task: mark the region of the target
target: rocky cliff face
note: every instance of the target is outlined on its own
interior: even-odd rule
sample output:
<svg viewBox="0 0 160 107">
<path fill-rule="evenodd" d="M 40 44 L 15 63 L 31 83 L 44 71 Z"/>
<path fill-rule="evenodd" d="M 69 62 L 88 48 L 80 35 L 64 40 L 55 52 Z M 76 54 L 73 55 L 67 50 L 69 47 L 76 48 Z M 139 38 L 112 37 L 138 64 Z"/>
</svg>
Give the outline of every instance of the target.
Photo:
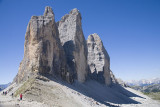
<svg viewBox="0 0 160 107">
<path fill-rule="evenodd" d="M 73 9 L 70 13 L 62 17 L 62 19 L 57 23 L 59 32 L 59 36 L 61 41 L 61 43 L 64 49 L 66 54 L 67 62 L 68 64 L 75 76 L 75 78 L 77 78 L 79 82 L 84 82 L 86 78 L 88 71 L 87 66 L 88 68 L 87 61 L 87 47 L 85 39 L 83 33 L 81 25 L 81 15 L 77 9 Z"/>
<path fill-rule="evenodd" d="M 25 38 L 24 53 L 24 57 L 21 63 L 20 64 L 19 71 L 14 81 L 19 82 L 25 80 L 31 76 L 35 74 L 43 74 L 41 75 L 50 74 L 52 75 L 57 74 L 62 74 L 60 73 L 68 70 L 66 65 L 65 54 L 63 48 L 60 43 L 58 30 L 54 19 L 54 14 L 51 8 L 46 6 L 45 11 L 43 16 L 32 16 L 30 21 L 29 22 L 26 33 Z M 64 73 L 65 75 L 67 74 L 65 73 Z"/>
<path fill-rule="evenodd" d="M 90 70 L 90 74 L 91 78 L 95 79 L 96 80 L 97 80 L 102 83 L 106 83 L 107 85 L 111 85 L 112 83 L 116 81 L 114 76 L 111 70 L 110 69 L 110 58 L 107 52 L 104 47 L 102 42 L 100 38 L 97 34 L 91 34 L 93 35 L 89 35 L 87 42 L 88 48 L 88 62 Z"/>
<path fill-rule="evenodd" d="M 93 34 L 88 37 L 87 44 L 84 37 L 82 28 L 81 23 L 81 14 L 77 9 L 73 9 L 70 13 L 62 17 L 62 18 L 59 22 L 55 23 L 54 14 L 50 7 L 45 7 L 45 11 L 43 16 L 32 16 L 27 27 L 25 38 L 24 51 L 24 58 L 20 64 L 19 71 L 17 75 L 14 80 L 14 82 L 18 82 L 24 81 L 33 76 L 38 74 L 43 75 L 56 75 L 59 77 L 61 76 L 63 80 L 65 80 L 71 84 L 75 78 L 80 82 L 85 82 L 86 79 L 89 73 L 91 78 L 95 79 L 102 83 L 107 83 L 105 84 L 110 85 L 117 82 L 110 68 L 110 59 L 108 54 L 104 47 L 102 42 L 100 38 L 97 34 Z M 86 48 L 88 44 L 88 49 Z M 88 68 L 89 65 L 89 70 Z"/>
</svg>

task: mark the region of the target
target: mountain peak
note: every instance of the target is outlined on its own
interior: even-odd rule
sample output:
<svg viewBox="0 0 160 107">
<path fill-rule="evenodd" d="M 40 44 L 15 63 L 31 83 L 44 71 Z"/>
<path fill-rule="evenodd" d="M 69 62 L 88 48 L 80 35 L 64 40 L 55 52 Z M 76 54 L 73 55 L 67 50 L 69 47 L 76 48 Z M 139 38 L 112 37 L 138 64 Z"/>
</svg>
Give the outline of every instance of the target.
<svg viewBox="0 0 160 107">
<path fill-rule="evenodd" d="M 45 9 L 44 16 L 54 16 L 54 14 L 52 8 L 48 6 L 46 6 Z"/>
<path fill-rule="evenodd" d="M 98 34 L 97 33 L 93 33 L 95 34 L 92 34 L 88 36 L 88 40 L 92 41 L 96 41 L 97 40 L 101 41 L 101 40 Z"/>
<path fill-rule="evenodd" d="M 155 78 L 151 79 L 146 79 L 136 80 L 126 81 L 127 84 L 133 86 L 131 85 L 142 86 L 153 84 L 160 84 L 160 78 Z"/>
<path fill-rule="evenodd" d="M 76 8 L 75 8 L 71 10 L 70 13 L 71 14 L 76 15 L 80 14 L 79 10 Z"/>
</svg>

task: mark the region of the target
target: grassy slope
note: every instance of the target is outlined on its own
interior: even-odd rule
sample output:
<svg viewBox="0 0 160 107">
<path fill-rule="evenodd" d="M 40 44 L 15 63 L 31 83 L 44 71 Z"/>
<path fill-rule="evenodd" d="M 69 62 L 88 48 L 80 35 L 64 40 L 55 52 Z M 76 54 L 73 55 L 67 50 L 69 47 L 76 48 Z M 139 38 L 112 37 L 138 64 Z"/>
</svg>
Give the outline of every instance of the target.
<svg viewBox="0 0 160 107">
<path fill-rule="evenodd" d="M 35 80 L 34 78 L 31 78 L 29 79 L 17 90 L 14 94 L 15 97 L 18 97 L 16 96 L 22 94 L 20 93 L 25 93 L 25 91 L 27 91 L 30 87 L 31 89 L 31 87 Z"/>
<path fill-rule="evenodd" d="M 143 93 L 146 95 L 155 100 L 158 100 L 160 103 L 160 92 L 151 92 L 149 93 Z"/>
<path fill-rule="evenodd" d="M 140 91 L 151 98 L 155 100 L 158 100 L 160 103 L 160 87 L 159 89 L 160 85 L 160 84 L 152 84 L 154 85 L 142 86 L 132 86 L 130 87 L 136 90 L 139 90 Z"/>
</svg>

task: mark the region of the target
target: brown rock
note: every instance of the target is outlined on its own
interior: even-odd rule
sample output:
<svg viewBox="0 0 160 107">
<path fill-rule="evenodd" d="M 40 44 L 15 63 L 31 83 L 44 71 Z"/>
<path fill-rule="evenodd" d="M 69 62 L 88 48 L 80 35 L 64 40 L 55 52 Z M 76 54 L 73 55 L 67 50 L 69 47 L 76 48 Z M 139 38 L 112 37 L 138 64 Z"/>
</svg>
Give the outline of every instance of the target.
<svg viewBox="0 0 160 107">
<path fill-rule="evenodd" d="M 20 64 L 19 71 L 14 81 L 19 82 L 25 80 L 30 77 L 30 76 L 39 74 L 44 75 L 54 75 L 56 74 L 61 75 L 62 72 L 69 72 L 68 69 L 66 62 L 65 55 L 63 48 L 60 42 L 58 30 L 54 19 L 54 15 L 52 10 L 50 7 L 46 7 L 44 14 L 44 16 L 32 16 L 32 17 L 28 25 L 25 37 L 24 52 L 24 57 L 21 63 Z"/>
</svg>

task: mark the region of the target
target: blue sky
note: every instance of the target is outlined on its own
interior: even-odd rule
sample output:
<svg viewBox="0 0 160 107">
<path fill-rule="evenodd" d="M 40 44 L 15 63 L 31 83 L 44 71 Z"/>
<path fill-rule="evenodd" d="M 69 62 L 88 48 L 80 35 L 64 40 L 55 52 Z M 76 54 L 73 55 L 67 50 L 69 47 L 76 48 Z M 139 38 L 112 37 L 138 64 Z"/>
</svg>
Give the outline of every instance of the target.
<svg viewBox="0 0 160 107">
<path fill-rule="evenodd" d="M 82 17 L 82 24 L 84 35 L 87 40 L 88 35 L 94 33 L 98 33 L 102 40 L 104 45 L 110 56 L 111 60 L 111 68 L 116 77 L 120 78 L 124 80 L 138 80 L 144 78 L 149 78 L 160 77 L 160 0 L 0 0 L 0 84 L 5 83 L 11 82 L 17 73 L 18 69 L 20 63 L 23 58 L 24 50 L 24 41 L 26 29 L 31 16 L 36 15 L 43 15 L 44 10 L 45 6 L 51 6 L 55 14 L 56 21 L 59 21 L 63 15 L 67 14 L 71 9 L 76 8 L 80 10 Z"/>
</svg>

